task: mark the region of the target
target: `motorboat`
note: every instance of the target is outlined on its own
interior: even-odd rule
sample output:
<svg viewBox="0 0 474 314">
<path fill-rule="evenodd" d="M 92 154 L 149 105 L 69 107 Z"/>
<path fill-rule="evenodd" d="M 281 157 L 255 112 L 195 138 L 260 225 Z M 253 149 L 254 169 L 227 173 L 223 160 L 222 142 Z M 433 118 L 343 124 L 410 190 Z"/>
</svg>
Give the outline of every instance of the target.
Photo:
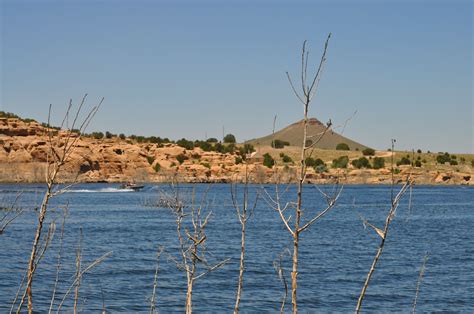
<svg viewBox="0 0 474 314">
<path fill-rule="evenodd" d="M 145 187 L 143 186 L 145 185 L 139 185 L 135 183 L 131 182 L 126 182 L 128 183 L 123 183 L 120 187 L 120 189 L 129 190 L 138 191 Z"/>
</svg>

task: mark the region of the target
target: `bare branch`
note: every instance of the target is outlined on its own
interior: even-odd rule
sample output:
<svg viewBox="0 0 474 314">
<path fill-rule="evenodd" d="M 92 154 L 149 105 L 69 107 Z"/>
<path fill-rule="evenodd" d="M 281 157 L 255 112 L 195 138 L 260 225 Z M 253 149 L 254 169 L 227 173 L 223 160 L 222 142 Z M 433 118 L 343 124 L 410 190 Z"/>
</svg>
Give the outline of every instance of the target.
<svg viewBox="0 0 474 314">
<path fill-rule="evenodd" d="M 302 104 L 305 105 L 305 102 L 300 95 L 299 95 L 294 86 L 291 78 L 288 72 L 286 72 L 287 77 L 291 87 L 295 95 Z"/>
<path fill-rule="evenodd" d="M 85 274 L 90 270 L 101 263 L 110 256 L 113 252 L 114 251 L 109 251 L 91 263 L 75 277 L 74 281 L 73 281 L 64 295 L 62 300 L 58 307 L 57 312 L 58 313 L 59 313 L 64 302 L 74 286 L 76 285 L 78 280 L 81 280 L 84 275 Z"/>
<path fill-rule="evenodd" d="M 328 205 L 324 210 L 319 213 L 302 227 L 298 230 L 301 232 L 304 231 L 315 222 L 321 218 L 331 210 L 335 205 L 341 193 L 343 188 L 341 186 L 341 188 L 337 193 L 335 197 L 330 200 L 328 200 L 329 204 Z"/>
<path fill-rule="evenodd" d="M 200 274 L 199 275 L 194 277 L 194 280 L 196 280 L 219 268 L 221 267 L 231 260 L 231 258 L 228 258 L 224 260 L 211 267 L 204 272 Z"/>
</svg>

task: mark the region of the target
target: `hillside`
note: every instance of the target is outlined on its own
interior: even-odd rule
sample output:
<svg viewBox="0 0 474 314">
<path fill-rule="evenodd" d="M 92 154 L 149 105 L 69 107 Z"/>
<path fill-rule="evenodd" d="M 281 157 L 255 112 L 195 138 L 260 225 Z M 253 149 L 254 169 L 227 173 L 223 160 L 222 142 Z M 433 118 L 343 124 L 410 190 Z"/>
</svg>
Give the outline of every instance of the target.
<svg viewBox="0 0 474 314">
<path fill-rule="evenodd" d="M 180 146 L 180 143 L 163 143 L 141 142 L 134 139 L 115 136 L 99 138 L 81 136 L 77 141 L 77 146 L 65 166 L 58 179 L 63 182 L 123 182 L 131 180 L 143 182 L 169 182 L 173 180 L 184 182 L 221 182 L 242 181 L 247 172 L 250 176 L 249 181 L 257 183 L 286 182 L 294 182 L 297 178 L 299 147 L 293 146 L 277 149 L 267 146 L 255 146 L 256 152 L 246 156 L 236 147 L 227 144 L 225 151 L 212 151 L 204 147 Z M 0 116 L 0 182 L 44 182 L 49 146 L 48 129 L 34 120 Z M 377 151 L 373 157 L 369 156 L 368 161 L 372 166 L 376 157 L 386 160 L 384 165 L 377 170 L 370 167 L 356 168 L 353 163 L 362 157 L 362 151 L 345 151 L 322 149 L 315 149 L 313 158 L 320 158 L 324 164 L 324 170 L 308 167 L 307 182 L 325 184 L 341 181 L 347 184 L 391 184 L 390 160 L 393 152 Z M 474 155 L 448 156 L 430 153 L 418 153 L 412 157 L 405 152 L 396 152 L 393 160 L 397 162 L 403 158 L 419 162 L 419 166 L 415 167 L 405 164 L 395 167 L 395 180 L 400 181 L 410 173 L 418 184 L 473 184 Z M 63 145 L 66 130 L 54 129 L 52 143 L 56 150 Z M 275 166 L 266 167 L 263 162 L 266 152 L 275 159 Z M 334 159 L 347 158 L 346 164 L 343 168 L 334 166 Z M 224 144 L 212 143 L 214 148 Z M 445 157 L 442 163 L 438 162 L 440 157 Z M 353 146 L 352 141 L 346 143 Z M 79 137 L 78 133 L 72 136 Z"/>
<path fill-rule="evenodd" d="M 301 146 L 303 139 L 303 119 L 286 127 L 278 131 L 273 136 L 272 134 L 245 142 L 256 146 L 260 145 L 264 146 L 271 145 L 273 140 L 279 140 L 287 142 L 292 146 Z M 368 147 L 356 142 L 333 131 L 328 131 L 315 146 L 317 148 L 334 150 L 339 143 L 345 143 L 349 146 L 350 150 L 362 150 Z M 326 130 L 326 125 L 315 118 L 310 118 L 308 121 L 308 139 L 316 139 Z"/>
</svg>

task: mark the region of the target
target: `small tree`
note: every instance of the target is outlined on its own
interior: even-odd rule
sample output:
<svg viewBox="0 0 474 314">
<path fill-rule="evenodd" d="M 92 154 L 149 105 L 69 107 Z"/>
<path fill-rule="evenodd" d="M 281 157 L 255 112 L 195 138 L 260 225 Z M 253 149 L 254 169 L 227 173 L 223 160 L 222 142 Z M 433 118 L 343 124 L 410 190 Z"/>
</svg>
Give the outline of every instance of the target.
<svg viewBox="0 0 474 314">
<path fill-rule="evenodd" d="M 403 165 L 411 165 L 411 162 L 409 158 L 404 156 L 404 157 L 401 158 L 401 160 L 397 161 L 396 165 L 398 166 Z"/>
<path fill-rule="evenodd" d="M 223 138 L 223 142 L 226 143 L 236 143 L 236 139 L 234 135 L 232 134 L 228 134 Z"/>
<path fill-rule="evenodd" d="M 350 146 L 349 148 L 348 144 L 344 143 L 339 143 L 338 145 L 337 143 L 336 150 L 341 150 L 348 151 L 350 150 Z"/>
<path fill-rule="evenodd" d="M 373 169 L 380 169 L 385 167 L 385 159 L 381 157 L 375 157 L 373 160 Z"/>
<path fill-rule="evenodd" d="M 194 142 L 186 139 L 184 137 L 176 142 L 177 145 L 184 148 L 188 150 L 192 150 L 194 147 Z"/>
<path fill-rule="evenodd" d="M 365 157 L 362 157 L 356 160 L 353 160 L 351 163 L 354 167 L 358 169 L 365 168 L 370 168 L 370 164 L 369 160 Z"/>
<path fill-rule="evenodd" d="M 342 156 L 338 158 L 333 160 L 332 163 L 332 167 L 335 168 L 347 168 L 347 167 L 349 160 L 348 156 Z"/>
<path fill-rule="evenodd" d="M 147 156 L 146 158 L 149 164 L 152 165 L 155 160 L 155 157 L 153 156 Z"/>
<path fill-rule="evenodd" d="M 340 194 L 340 189 L 336 189 L 335 194 L 331 195 L 324 194 L 327 203 L 327 207 L 317 213 L 311 213 L 310 210 L 303 205 L 303 185 L 307 176 L 307 167 L 305 160 L 313 151 L 314 147 L 324 136 L 331 126 L 329 121 L 324 131 L 319 134 L 311 140 L 308 139 L 308 126 L 309 122 L 308 115 L 309 106 L 315 94 L 321 75 L 322 68 L 326 60 L 326 54 L 331 34 L 329 34 L 325 44 L 321 60 L 315 74 L 310 79 L 307 75 L 308 52 L 306 50 L 306 40 L 303 44 L 301 56 L 301 92 L 297 91 L 289 73 L 287 72 L 287 77 L 291 87 L 296 97 L 303 105 L 303 113 L 302 128 L 303 134 L 299 164 L 299 169 L 297 183 L 296 199 L 285 203 L 281 199 L 277 184 L 276 187 L 275 199 L 273 199 L 267 194 L 270 199 L 269 201 L 272 206 L 278 213 L 287 230 L 291 235 L 293 244 L 291 282 L 291 292 L 292 312 L 296 314 L 298 311 L 297 295 L 298 281 L 298 267 L 299 255 L 300 235 L 333 208 Z M 284 305 L 286 298 L 283 298 L 281 312 L 284 312 Z"/>
<path fill-rule="evenodd" d="M 180 154 L 176 156 L 177 161 L 181 164 L 183 164 L 184 161 L 189 159 L 186 155 L 182 154 Z"/>
<path fill-rule="evenodd" d="M 104 134 L 101 132 L 93 132 L 92 131 L 91 136 L 96 139 L 100 139 L 104 138 Z"/>
<path fill-rule="evenodd" d="M 211 143 L 216 143 L 219 141 L 215 138 L 210 138 L 206 140 L 206 142 Z"/>
<path fill-rule="evenodd" d="M 282 157 L 281 157 L 283 162 L 286 163 L 291 163 L 293 162 L 292 158 L 285 154 L 284 153 Z"/>
<path fill-rule="evenodd" d="M 375 154 L 375 150 L 371 148 L 367 148 L 362 151 L 362 152 L 364 156 L 374 156 Z"/>
<path fill-rule="evenodd" d="M 277 149 L 281 149 L 285 147 L 283 146 L 289 146 L 289 142 L 280 140 L 278 139 L 274 139 L 276 140 L 272 141 L 272 147 Z"/>
<path fill-rule="evenodd" d="M 266 167 L 271 168 L 274 166 L 275 162 L 271 155 L 269 153 L 265 153 L 263 156 L 264 158 L 263 163 Z"/>
</svg>

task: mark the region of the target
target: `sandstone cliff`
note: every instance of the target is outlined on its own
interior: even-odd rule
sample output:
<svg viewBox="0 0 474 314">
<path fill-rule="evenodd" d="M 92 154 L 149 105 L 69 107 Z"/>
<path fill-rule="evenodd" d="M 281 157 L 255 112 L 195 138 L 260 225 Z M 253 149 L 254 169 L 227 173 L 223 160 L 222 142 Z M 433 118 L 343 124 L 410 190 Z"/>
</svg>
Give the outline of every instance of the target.
<svg viewBox="0 0 474 314">
<path fill-rule="evenodd" d="M 297 165 L 282 165 L 271 169 L 264 167 L 260 158 L 249 159 L 247 163 L 236 163 L 240 157 L 238 152 L 230 153 L 206 152 L 199 148 L 188 150 L 174 144 L 161 145 L 148 143 L 137 143 L 130 140 L 122 140 L 116 137 L 109 139 L 97 139 L 82 137 L 77 139 L 77 146 L 68 161 L 60 177 L 61 181 L 98 182 L 123 182 L 133 180 L 143 182 L 163 182 L 175 179 L 185 182 L 221 182 L 242 181 L 246 172 L 250 173 L 250 181 L 259 183 L 270 182 L 289 182 L 296 179 Z M 35 121 L 26 122 L 19 119 L 0 117 L 0 182 L 40 182 L 44 181 L 49 149 L 49 139 L 46 129 Z M 339 180 L 351 184 L 388 184 L 392 181 L 390 169 L 352 169 L 331 169 L 324 173 L 316 173 L 312 168 L 308 170 L 307 181 L 313 183 L 332 183 Z M 395 178 L 398 182 L 411 172 L 418 184 L 473 184 L 472 166 L 465 166 L 460 169 L 427 170 L 401 166 Z M 51 140 L 55 149 L 60 149 L 65 132 L 58 130 Z"/>
</svg>

